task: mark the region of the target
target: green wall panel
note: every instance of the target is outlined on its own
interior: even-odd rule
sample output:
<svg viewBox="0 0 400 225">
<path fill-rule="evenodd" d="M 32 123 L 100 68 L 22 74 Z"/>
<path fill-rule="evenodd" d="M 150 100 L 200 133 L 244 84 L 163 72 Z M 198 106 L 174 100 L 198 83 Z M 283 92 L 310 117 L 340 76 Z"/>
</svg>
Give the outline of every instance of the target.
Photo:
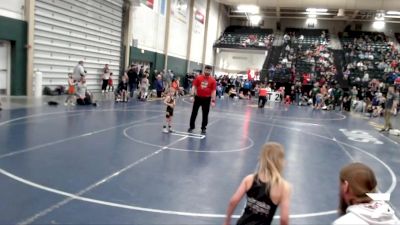
<svg viewBox="0 0 400 225">
<path fill-rule="evenodd" d="M 165 59 L 165 58 L 164 54 L 162 54 L 150 51 L 144 51 L 142 54 L 142 50 L 138 48 L 134 47 L 131 47 L 130 58 L 129 62 L 137 61 L 150 62 L 152 65 L 151 71 L 152 69 L 152 71 L 156 69 L 156 70 L 160 71 L 160 70 L 164 69 Z"/>
<path fill-rule="evenodd" d="M 202 63 L 198 63 L 196 62 L 190 61 L 189 71 L 192 72 L 195 70 L 197 71 L 202 70 L 203 66 L 203 65 Z"/>
<path fill-rule="evenodd" d="M 26 69 L 27 65 L 27 51 L 25 47 L 27 43 L 27 22 L 0 16 L 0 40 L 5 40 L 10 41 L 11 45 L 11 77 L 10 75 L 11 83 L 11 95 L 26 95 L 26 91 L 27 73 Z"/>
<path fill-rule="evenodd" d="M 186 75 L 187 69 L 187 60 L 181 59 L 176 57 L 168 56 L 168 64 L 167 68 L 172 70 L 174 74 L 174 75 L 182 77 Z"/>
<path fill-rule="evenodd" d="M 165 55 L 163 54 L 156 53 L 156 57 L 155 68 L 159 71 L 163 70 L 164 69 L 165 61 Z"/>
<path fill-rule="evenodd" d="M 136 47 L 131 47 L 130 58 L 130 62 L 137 61 L 141 61 L 148 62 L 152 63 L 152 71 L 156 69 L 157 70 L 159 71 L 164 69 L 165 61 L 165 55 L 163 54 L 158 53 L 150 51 L 146 51 L 146 49 L 142 54 L 142 50 Z M 169 56 L 168 59 L 168 64 L 167 68 L 173 70 L 174 74 L 181 77 L 185 75 L 187 70 L 187 60 L 182 59 L 175 57 Z M 197 63 L 192 63 L 197 65 L 198 67 Z"/>
</svg>

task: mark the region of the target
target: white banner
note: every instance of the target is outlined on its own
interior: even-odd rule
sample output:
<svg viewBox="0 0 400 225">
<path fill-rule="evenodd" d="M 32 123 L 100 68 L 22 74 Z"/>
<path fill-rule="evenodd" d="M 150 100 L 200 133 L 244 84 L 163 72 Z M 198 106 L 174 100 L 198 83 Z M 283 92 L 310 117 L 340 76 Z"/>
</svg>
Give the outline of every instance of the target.
<svg viewBox="0 0 400 225">
<path fill-rule="evenodd" d="M 266 94 L 268 95 L 267 97 L 268 101 L 279 102 L 281 102 L 281 93 L 277 92 L 271 92 Z"/>
</svg>

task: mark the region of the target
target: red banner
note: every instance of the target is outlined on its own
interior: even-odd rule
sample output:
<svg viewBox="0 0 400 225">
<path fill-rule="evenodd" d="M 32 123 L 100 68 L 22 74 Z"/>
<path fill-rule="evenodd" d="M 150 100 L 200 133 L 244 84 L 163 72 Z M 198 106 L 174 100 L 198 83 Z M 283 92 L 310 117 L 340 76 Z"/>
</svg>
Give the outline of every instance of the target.
<svg viewBox="0 0 400 225">
<path fill-rule="evenodd" d="M 196 20 L 203 24 L 204 24 L 205 20 L 205 17 L 200 11 L 196 10 L 195 17 Z"/>
<path fill-rule="evenodd" d="M 152 9 L 153 9 L 154 5 L 154 0 L 141 0 L 142 3 L 148 7 Z"/>
</svg>

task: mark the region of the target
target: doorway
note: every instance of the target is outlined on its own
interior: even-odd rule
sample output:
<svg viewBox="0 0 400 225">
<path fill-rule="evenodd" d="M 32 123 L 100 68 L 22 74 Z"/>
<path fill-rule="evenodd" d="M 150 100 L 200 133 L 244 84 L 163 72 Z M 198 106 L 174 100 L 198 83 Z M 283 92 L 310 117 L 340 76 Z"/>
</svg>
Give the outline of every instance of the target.
<svg viewBox="0 0 400 225">
<path fill-rule="evenodd" d="M 4 95 L 9 96 L 10 94 L 10 78 L 11 58 L 11 47 L 10 42 L 6 41 L 0 40 L 0 95 Z"/>
</svg>

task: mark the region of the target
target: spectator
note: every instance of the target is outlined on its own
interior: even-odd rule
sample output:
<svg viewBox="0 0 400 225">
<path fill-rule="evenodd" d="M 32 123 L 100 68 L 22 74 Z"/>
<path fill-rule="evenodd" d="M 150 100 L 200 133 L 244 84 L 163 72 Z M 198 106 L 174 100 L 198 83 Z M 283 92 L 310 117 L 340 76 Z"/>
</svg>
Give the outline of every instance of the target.
<svg viewBox="0 0 400 225">
<path fill-rule="evenodd" d="M 163 77 L 162 75 L 165 90 L 169 89 L 171 84 L 172 79 L 171 77 L 171 73 L 169 69 L 167 72 L 163 74 Z"/>
<path fill-rule="evenodd" d="M 133 97 L 135 91 L 138 85 L 138 81 L 139 77 L 138 73 L 137 68 L 136 66 L 132 64 L 130 67 L 130 68 L 127 73 L 128 78 L 128 82 L 129 86 L 130 97 Z"/>
<path fill-rule="evenodd" d="M 113 77 L 113 73 L 110 73 L 110 77 L 109 78 L 107 88 L 108 86 L 108 92 L 114 92 L 113 80 L 112 75 Z"/>
<path fill-rule="evenodd" d="M 75 84 L 72 73 L 69 73 L 68 76 L 68 81 L 67 79 L 68 85 L 68 92 L 67 90 L 68 96 L 64 104 L 66 105 L 66 106 L 70 104 L 73 105 L 74 105 L 73 101 L 75 93 Z"/>
<path fill-rule="evenodd" d="M 105 93 L 107 88 L 110 77 L 110 73 L 111 74 L 109 69 L 107 68 L 104 69 L 104 74 L 102 76 L 102 93 Z"/>
<path fill-rule="evenodd" d="M 399 98 L 399 97 L 395 91 L 393 86 L 389 86 L 388 91 L 386 98 L 385 108 L 384 117 L 385 121 L 384 128 L 380 131 L 388 131 L 393 128 L 391 123 L 391 119 L 392 111 L 395 100 L 398 100 Z"/>
<path fill-rule="evenodd" d="M 161 74 L 157 75 L 157 76 L 154 86 L 156 90 L 157 94 L 157 97 L 160 98 L 162 97 L 162 93 L 164 90 L 164 88 L 162 80 Z"/>
<path fill-rule="evenodd" d="M 77 65 L 75 67 L 73 71 L 73 78 L 75 81 L 76 82 L 81 81 L 81 78 L 85 77 L 86 73 L 86 71 L 83 66 L 84 64 L 84 62 L 83 61 L 79 61 Z"/>
<path fill-rule="evenodd" d="M 342 88 L 341 88 L 339 84 L 336 84 L 335 88 L 333 90 L 333 94 L 332 92 L 334 99 L 334 105 L 333 110 L 335 110 L 335 107 L 338 106 L 339 106 L 339 110 L 342 110 L 342 106 L 343 96 L 344 93 Z"/>
<path fill-rule="evenodd" d="M 340 183 L 340 195 L 339 212 L 342 216 L 333 222 L 333 225 L 364 224 L 399 224 L 399 220 L 396 216 L 394 211 L 389 204 L 383 201 L 373 201 L 367 194 L 376 192 L 378 184 L 374 172 L 367 166 L 361 163 L 352 163 L 342 168 L 339 175 Z"/>
<path fill-rule="evenodd" d="M 93 95 L 87 90 L 86 82 L 86 78 L 83 76 L 77 86 L 77 101 L 76 99 L 77 105 L 91 105 L 95 106 L 97 105 L 94 101 Z"/>
<path fill-rule="evenodd" d="M 179 77 L 178 79 L 172 78 L 171 87 L 170 89 L 174 90 L 175 92 L 174 96 L 179 96 L 180 92 Z"/>
<path fill-rule="evenodd" d="M 140 87 L 140 100 L 145 101 L 147 98 L 149 85 L 149 81 L 148 78 L 149 74 L 146 72 L 145 72 L 142 79 L 141 78 Z"/>
<path fill-rule="evenodd" d="M 108 72 L 106 71 L 109 70 L 109 64 L 105 64 L 104 68 L 103 69 L 103 73 L 104 73 Z"/>
<path fill-rule="evenodd" d="M 116 90 L 115 101 L 118 102 L 128 102 L 128 96 L 127 92 L 128 86 L 127 78 L 123 76 L 119 83 Z"/>
<path fill-rule="evenodd" d="M 144 66 L 142 65 L 139 70 L 138 75 L 138 79 L 142 79 L 144 75 L 145 69 L 144 71 Z"/>
</svg>

